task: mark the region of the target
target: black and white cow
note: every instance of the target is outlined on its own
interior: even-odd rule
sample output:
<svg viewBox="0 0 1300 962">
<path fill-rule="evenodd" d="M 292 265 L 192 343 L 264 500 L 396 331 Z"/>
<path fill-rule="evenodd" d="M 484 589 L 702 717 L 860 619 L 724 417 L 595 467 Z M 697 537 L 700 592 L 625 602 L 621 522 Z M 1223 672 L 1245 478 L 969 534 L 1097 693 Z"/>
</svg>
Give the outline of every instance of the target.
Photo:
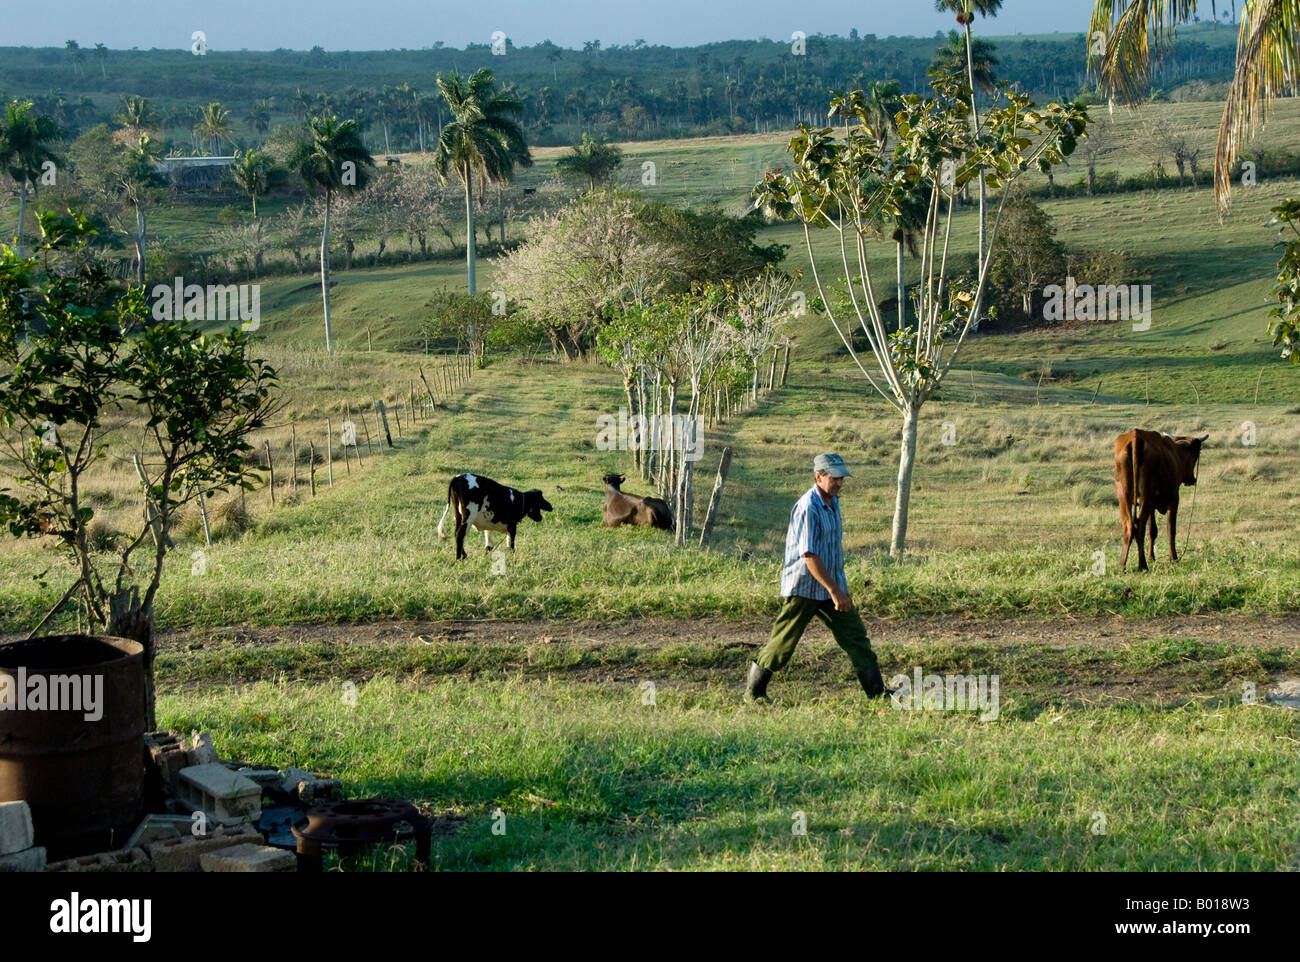
<svg viewBox="0 0 1300 962">
<path fill-rule="evenodd" d="M 464 539 L 470 525 L 484 532 L 486 549 L 493 550 L 492 532 L 507 532 L 510 551 L 514 551 L 517 525 L 526 517 L 538 522 L 542 521 L 541 511 L 553 511 L 552 505 L 546 501 L 540 490 L 521 491 L 505 486 L 485 477 L 467 473 L 455 476 L 449 483 L 447 506 L 439 522 L 437 532 L 440 539 L 448 538 L 444 528 L 449 512 L 454 512 L 457 561 L 467 557 L 464 547 Z"/>
</svg>

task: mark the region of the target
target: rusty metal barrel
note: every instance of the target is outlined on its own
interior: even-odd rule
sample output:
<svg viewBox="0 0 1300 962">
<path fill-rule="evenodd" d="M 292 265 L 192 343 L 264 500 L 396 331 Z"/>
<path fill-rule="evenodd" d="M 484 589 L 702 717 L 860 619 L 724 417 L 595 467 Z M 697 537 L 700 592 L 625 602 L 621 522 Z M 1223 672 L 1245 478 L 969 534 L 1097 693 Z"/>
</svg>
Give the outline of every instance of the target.
<svg viewBox="0 0 1300 962">
<path fill-rule="evenodd" d="M 27 800 L 32 814 L 36 845 L 46 847 L 51 860 L 120 848 L 143 816 L 144 796 L 145 671 L 142 646 L 138 642 L 109 636 L 57 635 L 0 645 L 0 801 Z"/>
</svg>

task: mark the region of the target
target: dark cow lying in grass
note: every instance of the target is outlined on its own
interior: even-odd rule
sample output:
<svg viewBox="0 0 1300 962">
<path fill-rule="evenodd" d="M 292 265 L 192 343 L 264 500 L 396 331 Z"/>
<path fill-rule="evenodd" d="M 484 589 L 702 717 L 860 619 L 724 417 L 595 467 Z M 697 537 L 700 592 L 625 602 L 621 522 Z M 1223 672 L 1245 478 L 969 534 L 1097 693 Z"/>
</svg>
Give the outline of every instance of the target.
<svg viewBox="0 0 1300 962">
<path fill-rule="evenodd" d="M 1136 538 L 1140 571 L 1148 569 L 1143 543 L 1148 521 L 1150 525 L 1148 553 L 1153 561 L 1157 529 L 1155 512 L 1168 513 L 1170 561 L 1176 561 L 1176 525 L 1180 485 L 1195 485 L 1197 465 L 1202 445 L 1208 434 L 1197 437 L 1176 437 L 1161 433 L 1134 429 L 1117 437 L 1115 441 L 1115 480 L 1122 526 L 1121 568 L 1125 568 L 1131 542 Z"/>
<path fill-rule="evenodd" d="M 542 521 L 541 511 L 553 511 L 552 506 L 537 489 L 522 491 L 502 485 L 488 478 L 467 473 L 455 476 L 449 483 L 447 504 L 436 530 L 440 539 L 446 539 L 444 525 L 449 512 L 454 512 L 457 561 L 466 558 L 464 539 L 470 525 L 484 532 L 486 549 L 493 550 L 492 532 L 507 532 L 510 551 L 514 551 L 517 525 L 526 517 L 538 522 Z"/>
<path fill-rule="evenodd" d="M 626 477 L 616 474 L 604 475 L 605 489 L 605 502 L 603 512 L 603 525 L 613 527 L 625 524 L 651 526 L 670 531 L 674 529 L 673 516 L 666 502 L 658 498 L 637 496 L 624 493 L 619 489 Z"/>
</svg>

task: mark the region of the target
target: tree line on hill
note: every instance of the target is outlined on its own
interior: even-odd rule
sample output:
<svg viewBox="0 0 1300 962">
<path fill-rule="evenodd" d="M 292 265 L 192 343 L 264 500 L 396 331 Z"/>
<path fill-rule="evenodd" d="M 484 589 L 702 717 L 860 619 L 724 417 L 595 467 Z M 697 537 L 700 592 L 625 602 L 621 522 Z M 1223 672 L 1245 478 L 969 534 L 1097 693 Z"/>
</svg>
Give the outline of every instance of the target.
<svg viewBox="0 0 1300 962">
<path fill-rule="evenodd" d="M 962 58 L 960 33 L 885 38 L 851 31 L 848 37 L 815 34 L 799 40 L 730 41 L 689 48 L 637 44 L 605 46 L 590 40 L 582 50 L 565 49 L 549 41 L 518 48 L 507 38 L 499 56 L 488 43 L 452 48 L 374 52 L 223 51 L 214 46 L 197 58 L 187 44 L 175 50 L 115 51 L 95 44 L 93 67 L 85 63 L 90 53 L 74 40 L 59 48 L 8 48 L 0 60 L 0 98 L 24 96 L 74 134 L 108 120 L 121 94 L 145 96 L 159 105 L 161 127 L 173 136 L 189 135 L 204 106 L 214 101 L 229 104 L 241 126 L 240 145 L 252 146 L 278 124 L 328 114 L 359 121 L 371 151 L 427 150 L 450 115 L 430 78 L 453 71 L 466 75 L 483 66 L 514 87 L 523 104 L 528 139 L 539 146 L 577 143 L 584 131 L 599 139 L 626 140 L 785 130 L 820 117 L 828 89 L 859 89 L 873 80 L 897 82 L 903 93 L 925 93 L 935 64 Z M 1067 100 L 1092 89 L 1080 54 L 1081 34 L 979 41 L 977 52 L 992 59 L 996 75 L 1039 97 Z M 1210 100 L 1232 76 L 1231 30 L 1203 27 L 1180 39 L 1155 69 L 1147 93 L 1158 98 L 1180 88 Z M 207 149 L 202 138 L 195 136 L 186 150 Z"/>
</svg>

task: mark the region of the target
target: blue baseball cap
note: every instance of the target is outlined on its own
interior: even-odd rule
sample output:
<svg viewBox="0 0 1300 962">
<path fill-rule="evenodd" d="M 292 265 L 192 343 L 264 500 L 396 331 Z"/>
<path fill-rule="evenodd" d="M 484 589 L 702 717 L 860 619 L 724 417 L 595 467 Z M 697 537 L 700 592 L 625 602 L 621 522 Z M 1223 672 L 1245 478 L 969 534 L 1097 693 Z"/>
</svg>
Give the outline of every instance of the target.
<svg viewBox="0 0 1300 962">
<path fill-rule="evenodd" d="M 846 467 L 841 457 L 835 453 L 824 453 L 816 456 L 814 460 L 814 471 L 818 473 L 825 473 L 832 477 L 841 478 L 852 476 Z"/>
</svg>

